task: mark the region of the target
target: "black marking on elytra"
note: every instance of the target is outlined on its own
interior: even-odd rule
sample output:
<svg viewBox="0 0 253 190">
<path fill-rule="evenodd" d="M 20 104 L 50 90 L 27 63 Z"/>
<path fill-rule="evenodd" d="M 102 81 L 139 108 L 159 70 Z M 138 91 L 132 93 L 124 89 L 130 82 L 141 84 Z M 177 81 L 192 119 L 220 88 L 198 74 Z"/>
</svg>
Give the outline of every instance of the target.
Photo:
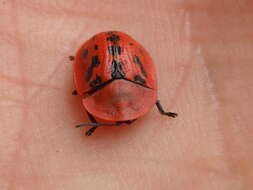
<svg viewBox="0 0 253 190">
<path fill-rule="evenodd" d="M 125 74 L 123 70 L 121 62 L 119 62 L 115 60 L 112 61 L 111 70 L 111 77 L 114 79 L 120 79 L 124 78 Z"/>
<path fill-rule="evenodd" d="M 108 37 L 107 36 L 107 41 L 111 41 L 112 43 L 116 43 L 120 40 L 120 36 L 113 34 L 111 35 Z"/>
<path fill-rule="evenodd" d="M 145 79 L 144 79 L 139 75 L 135 75 L 134 77 L 134 81 L 138 83 L 145 84 L 146 83 Z"/>
<path fill-rule="evenodd" d="M 98 67 L 100 63 L 99 58 L 98 56 L 93 56 L 92 58 L 92 62 L 90 66 L 88 67 L 87 72 L 85 79 L 87 81 L 89 81 L 91 78 L 93 73 L 93 69 L 96 67 Z"/>
<path fill-rule="evenodd" d="M 138 65 L 139 65 L 140 68 L 142 73 L 146 78 L 147 76 L 147 74 L 144 68 L 144 67 L 141 62 L 138 56 L 134 55 L 133 58 L 134 63 Z"/>
<path fill-rule="evenodd" d="M 121 47 L 117 45 L 111 45 L 113 46 L 109 46 L 108 49 L 109 53 L 114 56 L 115 55 L 120 55 L 121 53 Z"/>
<path fill-rule="evenodd" d="M 96 78 L 90 82 L 90 87 L 95 87 L 100 85 L 102 81 L 102 78 L 100 76 L 96 76 Z"/>
<path fill-rule="evenodd" d="M 96 44 L 94 47 L 95 50 L 98 50 L 99 46 Z"/>
<path fill-rule="evenodd" d="M 83 52 L 83 57 L 85 60 L 88 55 L 88 49 L 84 49 Z"/>
<path fill-rule="evenodd" d="M 131 42 L 128 44 L 131 46 L 135 45 Z"/>
</svg>

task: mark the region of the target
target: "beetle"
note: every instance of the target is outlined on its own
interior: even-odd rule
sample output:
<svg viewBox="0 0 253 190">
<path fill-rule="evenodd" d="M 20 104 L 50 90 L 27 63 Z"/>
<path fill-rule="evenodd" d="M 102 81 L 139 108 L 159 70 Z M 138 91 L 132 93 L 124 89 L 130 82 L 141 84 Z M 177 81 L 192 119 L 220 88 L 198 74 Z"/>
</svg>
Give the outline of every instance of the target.
<svg viewBox="0 0 253 190">
<path fill-rule="evenodd" d="M 73 95 L 81 95 L 83 104 L 91 123 L 85 123 L 77 125 L 76 127 L 92 127 L 86 131 L 86 135 L 89 136 L 99 127 L 104 126 L 119 126 L 123 124 L 130 124 L 142 116 L 144 116 L 155 104 L 161 114 L 171 117 L 176 117 L 178 113 L 168 112 L 165 111 L 157 98 L 157 85 L 155 69 L 152 59 L 146 49 L 130 36 L 122 32 L 116 31 L 107 31 L 95 35 L 83 44 L 74 57 L 70 55 L 70 59 L 74 61 L 74 82 L 76 90 L 73 91 Z M 112 123 L 97 123 L 98 118 L 106 121 L 110 121 Z"/>
</svg>

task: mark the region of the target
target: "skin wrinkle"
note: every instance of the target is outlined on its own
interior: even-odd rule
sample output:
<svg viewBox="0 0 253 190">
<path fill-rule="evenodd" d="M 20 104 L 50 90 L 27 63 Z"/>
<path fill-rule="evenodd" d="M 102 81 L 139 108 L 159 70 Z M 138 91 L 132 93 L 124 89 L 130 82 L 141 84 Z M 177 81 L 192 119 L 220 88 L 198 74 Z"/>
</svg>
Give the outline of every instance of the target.
<svg viewBox="0 0 253 190">
<path fill-rule="evenodd" d="M 4 96 L 0 96 L 0 104 L 1 108 L 3 106 L 25 106 L 25 102 L 21 100 L 12 98 L 10 97 Z"/>
<path fill-rule="evenodd" d="M 247 183 L 249 186 L 249 182 L 252 175 L 250 173 L 242 175 L 243 167 L 243 163 L 244 158 L 239 159 L 235 152 L 236 151 L 247 155 L 247 153 L 243 153 L 246 150 L 240 149 L 234 149 L 238 146 L 243 146 L 248 143 L 247 141 L 253 142 L 246 136 L 246 132 L 244 138 L 238 137 L 238 133 L 235 133 L 235 129 L 239 128 L 234 124 L 239 122 L 234 120 L 232 116 L 238 116 L 238 120 L 243 120 L 242 116 L 243 112 L 239 115 L 237 110 L 243 110 L 239 108 L 240 104 L 238 105 L 237 109 L 230 109 L 231 103 L 237 100 L 232 94 L 228 93 L 224 93 L 229 89 L 224 86 L 228 81 L 232 82 L 235 80 L 234 76 L 227 77 L 227 80 L 217 80 L 217 77 L 222 77 L 221 73 L 224 72 L 229 76 L 234 70 L 228 69 L 223 71 L 221 66 L 220 70 L 215 70 L 214 63 L 223 59 L 224 64 L 230 64 L 231 68 L 234 61 L 233 56 L 237 55 L 238 51 L 234 52 L 230 49 L 226 48 L 223 44 L 228 42 L 229 43 L 234 42 L 235 31 L 231 31 L 229 27 L 223 28 L 225 32 L 218 35 L 214 31 L 210 36 L 214 44 L 220 41 L 221 35 L 225 35 L 227 34 L 226 38 L 219 46 L 223 48 L 223 51 L 219 52 L 215 51 L 215 49 L 212 53 L 212 48 L 207 48 L 203 43 L 203 56 L 205 60 L 209 60 L 213 56 L 218 53 L 219 54 L 224 54 L 226 51 L 231 56 L 224 60 L 224 56 L 219 56 L 215 59 L 213 59 L 211 63 L 207 61 L 206 67 L 210 74 L 210 79 L 212 82 L 216 91 L 216 97 L 219 102 L 220 106 L 219 111 L 220 113 L 218 118 L 219 124 L 220 132 L 224 139 L 224 154 L 228 165 L 231 171 L 240 182 L 240 188 L 247 189 Z M 218 22 L 214 15 L 208 17 L 214 21 L 212 25 L 203 27 L 217 28 L 224 21 L 224 17 L 220 18 L 220 22 Z M 240 26 L 241 25 L 245 24 L 240 20 L 244 19 L 239 17 Z M 197 20 L 195 16 L 193 24 L 197 24 Z M 252 158 L 252 155 L 249 150 L 248 156 Z M 198 42 L 202 47 L 201 41 Z M 242 124 L 240 127 L 246 126 Z M 199 34 L 196 32 L 195 36 Z M 242 38 L 238 43 L 243 40 Z M 229 26 L 233 28 L 233 25 Z M 250 59 L 252 60 L 252 55 Z M 242 67 L 237 69 L 241 69 Z M 236 22 L 235 20 L 232 21 Z M 247 160 L 244 161 L 247 162 Z"/>
<path fill-rule="evenodd" d="M 15 182 L 18 177 L 18 173 L 19 173 L 21 169 L 21 165 L 17 165 L 22 162 L 21 161 L 22 158 L 18 148 L 20 145 L 24 145 L 25 142 L 23 130 L 25 129 L 20 128 L 17 138 L 16 150 L 14 153 L 13 158 L 13 162 L 16 158 L 16 167 L 13 167 L 12 171 L 10 171 L 10 175 L 8 181 L 8 188 L 11 189 L 15 189 Z M 12 21 L 16 27 L 15 26 L 15 30 L 14 30 L 17 36 L 21 35 L 20 34 L 18 28 L 18 11 L 15 5 L 15 1 L 12 1 L 12 5 L 11 8 L 16 11 L 12 11 Z M 18 60 L 22 63 L 24 53 L 24 49 L 20 40 L 16 42 L 17 51 L 17 55 L 19 58 Z M 23 107 L 22 118 L 20 122 L 18 122 L 22 124 L 25 126 L 27 123 L 27 111 L 26 107 Z M 20 64 L 18 68 L 20 72 L 19 72 L 21 76 L 21 79 L 24 78 L 25 72 L 24 67 Z M 27 93 L 27 89 L 25 88 L 23 88 L 23 98 L 25 103 L 26 101 L 26 99 L 25 98 Z M 22 147 L 23 150 L 26 147 Z"/>
<path fill-rule="evenodd" d="M 206 59 L 205 61 L 204 56 L 200 45 L 197 45 L 196 51 L 197 59 L 196 64 L 200 64 L 203 68 L 203 75 L 205 75 L 206 81 L 206 85 L 209 97 L 210 97 L 212 104 L 212 109 L 217 113 L 213 115 L 214 119 L 214 126 L 216 126 L 218 133 L 220 141 L 219 147 L 220 149 L 219 151 L 222 157 L 225 155 L 224 138 L 224 137 L 221 130 L 220 129 L 221 127 L 219 121 L 222 116 L 222 115 L 219 114 L 218 111 L 220 107 L 220 101 L 218 101 L 217 96 L 213 82 L 210 77 L 210 74 L 206 64 Z M 223 166 L 229 169 L 227 170 L 223 168 L 225 174 L 223 175 L 228 175 L 230 172 L 229 165 L 225 164 Z"/>
<path fill-rule="evenodd" d="M 17 84 L 15 85 L 22 86 L 33 86 L 38 87 L 51 89 L 58 90 L 60 89 L 56 86 L 53 86 L 46 83 L 45 84 L 43 83 L 37 83 L 33 81 L 24 80 L 21 78 L 17 78 L 10 76 L 5 75 L 1 73 L 0 74 L 0 79 L 3 79 L 10 83 Z"/>
<path fill-rule="evenodd" d="M 5 31 L 1 31 L 1 35 L 0 37 L 1 41 L 2 41 L 9 44 L 10 45 L 15 46 L 17 41 L 21 40 L 22 39 L 18 39 L 17 36 L 16 36 L 13 34 L 11 34 L 8 32 L 5 33 Z"/>
<path fill-rule="evenodd" d="M 218 114 L 216 115 L 217 121 L 217 125 L 220 129 L 219 132 L 223 139 L 222 142 L 222 147 L 224 154 L 223 154 L 227 160 L 226 165 L 227 168 L 229 170 L 224 173 L 231 173 L 235 174 L 234 166 L 230 164 L 229 164 L 231 159 L 231 155 L 226 156 L 227 148 L 227 140 L 226 134 L 224 134 L 222 124 L 220 121 L 223 120 L 224 116 L 224 114 Z M 208 77 L 210 82 L 212 82 L 212 86 L 213 85 L 215 86 L 211 88 L 213 92 L 213 90 L 217 87 L 216 86 L 214 82 L 213 84 L 212 77 L 210 77 L 208 65 L 206 64 L 204 64 L 205 67 L 208 73 Z M 211 94 L 215 95 L 214 96 L 215 101 L 217 104 L 216 109 L 218 110 L 220 107 L 220 102 L 222 101 L 218 101 L 219 99 L 216 93 L 212 92 Z M 203 55 L 201 48 L 198 52 L 198 54 L 202 56 L 202 58 L 206 58 Z M 237 176 L 237 180 L 240 181 L 243 179 L 239 177 L 241 176 Z M 240 188 L 243 188 L 242 183 L 243 182 L 239 183 Z"/>
<path fill-rule="evenodd" d="M 54 77 L 58 70 L 59 71 L 61 69 L 60 65 L 62 65 L 62 62 L 59 62 L 55 68 L 52 72 L 48 77 L 48 80 L 44 83 L 50 83 L 50 81 L 54 79 Z M 39 88 L 35 91 L 34 92 L 34 93 L 29 96 L 31 97 L 38 97 L 38 96 L 41 92 L 41 90 L 43 86 L 39 86 Z"/>
<path fill-rule="evenodd" d="M 66 62 L 70 62 L 70 63 L 72 62 L 65 58 L 70 56 L 68 55 L 67 55 L 61 59 L 55 67 L 55 68 L 52 72 L 48 77 L 48 80 L 44 82 L 46 83 L 50 83 L 50 81 L 54 79 L 54 77 L 58 72 L 60 68 L 61 70 L 61 67 L 62 63 L 66 61 Z M 39 89 L 32 94 L 31 93 L 31 97 L 36 97 L 41 91 L 41 86 Z M 85 33 L 85 29 L 86 30 L 84 27 L 83 31 L 80 31 L 79 36 L 77 39 L 80 39 L 81 38 L 83 33 Z M 77 42 L 70 42 L 70 48 L 69 48 L 70 50 L 72 46 L 72 49 L 74 49 L 73 46 L 75 45 L 71 45 L 71 43 L 75 44 Z M 67 17 L 67 15 L 69 15 L 67 11 L 65 10 L 62 11 L 65 12 L 65 15 L 63 16 Z M 61 31 L 61 28 L 59 28 L 58 31 L 54 32 L 56 33 Z M 75 3 L 74 2 L 72 8 L 76 7 L 75 6 Z M 35 5 L 33 4 L 28 4 L 31 5 Z M 39 7 L 41 8 L 40 5 Z"/>
<path fill-rule="evenodd" d="M 182 37 L 185 41 L 184 40 L 185 45 L 185 49 L 186 55 L 185 62 L 180 64 L 180 65 L 183 69 L 182 73 L 182 77 L 179 77 L 180 81 L 179 81 L 176 89 L 175 90 L 174 96 L 172 96 L 171 101 L 175 105 L 178 99 L 176 95 L 179 94 L 181 94 L 185 85 L 189 78 L 192 73 L 192 68 L 194 63 L 192 63 L 192 59 L 193 59 L 192 55 L 190 55 L 192 46 L 191 39 L 191 28 L 189 23 L 190 23 L 189 19 L 190 19 L 189 15 L 186 11 L 184 14 L 182 24 L 183 22 L 183 29 L 184 33 L 183 33 Z M 171 105 L 168 106 L 171 107 Z"/>
<path fill-rule="evenodd" d="M 43 4 L 45 3 L 38 3 L 38 2 L 33 4 L 24 2 L 23 1 L 17 2 L 20 7 L 28 8 L 31 10 L 42 12 L 48 15 L 57 16 L 61 16 L 70 15 L 73 17 L 78 17 L 82 16 L 86 19 L 88 18 L 94 20 L 103 21 L 114 20 L 114 22 L 122 22 L 129 23 L 128 14 L 123 8 L 121 11 L 121 15 L 122 13 L 120 20 L 114 18 L 116 17 L 112 12 L 110 16 L 108 13 L 111 9 L 110 8 L 106 9 L 100 9 L 100 14 L 99 14 L 92 9 L 90 11 L 89 9 L 84 12 L 84 10 L 80 8 L 80 11 L 75 9 L 75 7 L 80 6 L 78 5 L 82 6 L 82 3 L 78 3 L 81 2 L 77 0 L 75 1 L 73 0 L 71 4 L 72 5 L 62 6 L 63 7 L 55 6 L 48 6 L 47 3 L 44 7 Z M 147 20 L 140 20 L 140 18 L 145 15 L 145 12 L 141 13 L 138 7 L 132 6 L 131 9 L 133 12 L 137 12 L 142 15 L 142 16 L 134 18 L 139 20 L 142 22 L 150 22 Z M 166 19 L 158 15 L 155 16 L 159 17 L 157 19 L 162 20 L 160 21 L 166 22 Z M 148 3 L 147 5 L 153 8 L 155 8 L 152 4 L 154 3 Z M 160 11 L 162 7 L 158 7 L 154 10 L 156 11 Z M 168 7 L 165 8 L 169 9 L 173 9 L 174 8 Z M 83 8 L 87 6 L 85 5 Z M 102 16 L 99 15 L 104 15 Z M 157 18 L 152 18 L 155 19 Z"/>
</svg>

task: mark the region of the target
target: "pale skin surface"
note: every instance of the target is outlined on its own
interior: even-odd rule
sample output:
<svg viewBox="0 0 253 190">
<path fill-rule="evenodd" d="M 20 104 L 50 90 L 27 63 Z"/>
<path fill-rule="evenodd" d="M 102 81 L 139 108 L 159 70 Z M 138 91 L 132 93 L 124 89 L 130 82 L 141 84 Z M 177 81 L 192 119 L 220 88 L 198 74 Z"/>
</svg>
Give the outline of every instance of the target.
<svg viewBox="0 0 253 190">
<path fill-rule="evenodd" d="M 253 183 L 253 131 L 252 127 L 253 65 L 252 44 L 253 20 L 253 2 L 248 0 L 224 0 L 220 1 L 206 0 L 195 0 L 181 1 L 175 0 L 105 1 L 96 0 L 90 1 L 72 0 L 68 1 L 0 0 L 0 128 L 0 190 L 45 190 L 72 189 L 76 190 L 87 189 L 113 189 L 130 190 L 154 189 L 165 190 L 169 189 L 220 190 L 243 190 L 252 189 Z M 77 124 L 88 121 L 81 103 L 81 99 L 71 95 L 73 89 L 72 76 L 72 66 L 67 56 L 73 55 L 82 42 L 94 34 L 111 29 L 125 31 L 147 47 L 154 59 L 158 74 L 159 98 L 166 110 L 178 112 L 178 118 L 172 119 L 161 116 L 155 108 L 146 116 L 129 127 L 99 129 L 92 137 L 86 137 L 83 130 L 73 128 Z"/>
</svg>

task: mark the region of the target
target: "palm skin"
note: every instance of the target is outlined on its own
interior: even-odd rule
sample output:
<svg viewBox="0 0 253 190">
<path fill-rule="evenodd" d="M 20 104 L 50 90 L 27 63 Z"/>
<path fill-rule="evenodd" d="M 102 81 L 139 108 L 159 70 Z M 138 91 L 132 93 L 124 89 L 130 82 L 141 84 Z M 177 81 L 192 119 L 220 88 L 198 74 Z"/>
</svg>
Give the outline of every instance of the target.
<svg viewBox="0 0 253 190">
<path fill-rule="evenodd" d="M 68 1 L 48 1 L 15 0 L 0 2 L 0 50 L 1 54 L 0 89 L 0 120 L 1 124 L 0 149 L 0 189 L 52 190 L 59 189 L 111 189 L 129 189 L 133 190 L 150 189 L 157 189 L 161 190 L 176 189 L 212 190 L 217 189 L 227 190 L 252 189 L 253 168 L 252 163 L 253 155 L 252 104 L 253 84 L 252 73 L 253 69 L 252 36 L 253 2 L 248 0 L 237 1 L 233 0 L 214 1 L 202 0 L 177 1 L 173 0 L 147 1 L 101 1 L 97 0 L 91 1 L 72 0 Z M 84 130 L 75 129 L 75 125 L 88 120 L 81 103 L 81 99 L 71 95 L 73 89 L 72 68 L 68 56 L 73 55 L 83 42 L 96 33 L 109 30 L 118 30 L 127 32 L 145 46 L 154 58 L 158 76 L 159 96 L 165 110 L 178 112 L 178 118 L 172 119 L 161 116 L 154 107 L 149 114 L 127 127 L 101 128 L 93 136 L 86 138 Z"/>
</svg>

